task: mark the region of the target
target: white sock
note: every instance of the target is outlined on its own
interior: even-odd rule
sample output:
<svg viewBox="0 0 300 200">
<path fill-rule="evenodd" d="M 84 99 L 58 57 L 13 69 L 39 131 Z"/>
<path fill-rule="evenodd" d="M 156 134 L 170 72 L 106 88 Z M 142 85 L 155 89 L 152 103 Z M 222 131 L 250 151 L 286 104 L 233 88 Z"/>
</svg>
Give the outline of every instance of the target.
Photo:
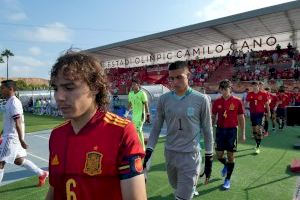
<svg viewBox="0 0 300 200">
<path fill-rule="evenodd" d="M 2 181 L 4 173 L 4 169 L 0 169 L 0 184 Z"/>
<path fill-rule="evenodd" d="M 24 159 L 24 161 L 22 165 L 20 165 L 28 170 L 32 171 L 38 175 L 40 176 L 43 175 L 43 170 L 38 167 L 32 162 L 30 160 Z"/>
</svg>

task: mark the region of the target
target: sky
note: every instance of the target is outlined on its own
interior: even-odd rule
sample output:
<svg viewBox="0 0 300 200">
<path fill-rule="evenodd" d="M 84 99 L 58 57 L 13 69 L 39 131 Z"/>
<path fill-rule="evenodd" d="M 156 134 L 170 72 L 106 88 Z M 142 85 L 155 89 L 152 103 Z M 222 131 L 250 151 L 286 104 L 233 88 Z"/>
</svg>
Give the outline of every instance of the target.
<svg viewBox="0 0 300 200">
<path fill-rule="evenodd" d="M 196 0 L 153 0 L 149 1 L 133 0 L 89 0 L 85 1 L 81 0 L 22 0 L 0 0 L 0 51 L 7 49 L 14 53 L 14 56 L 9 58 L 9 77 L 13 77 L 42 78 L 49 79 L 50 70 L 56 59 L 66 50 L 70 48 L 77 48 L 82 50 L 101 46 L 125 40 L 202 22 L 227 16 L 274 5 L 291 1 L 289 0 Z M 0 77 L 6 77 L 6 63 L 0 63 Z"/>
</svg>

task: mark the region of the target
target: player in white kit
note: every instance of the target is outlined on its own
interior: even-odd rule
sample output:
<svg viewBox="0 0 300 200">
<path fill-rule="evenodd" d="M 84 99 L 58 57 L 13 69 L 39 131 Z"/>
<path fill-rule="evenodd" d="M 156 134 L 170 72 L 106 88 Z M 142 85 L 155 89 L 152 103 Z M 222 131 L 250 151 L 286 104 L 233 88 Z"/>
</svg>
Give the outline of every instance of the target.
<svg viewBox="0 0 300 200">
<path fill-rule="evenodd" d="M 45 184 L 45 181 L 48 176 L 48 172 L 41 169 L 37 167 L 34 163 L 27 159 L 25 159 L 26 155 L 27 155 L 26 150 L 28 146 L 25 142 L 24 138 L 25 136 L 25 130 L 23 110 L 21 101 L 15 96 L 16 84 L 13 80 L 6 80 L 1 82 L 1 93 L 3 97 L 7 99 L 3 116 L 4 121 L 2 135 L 3 140 L 0 146 L 0 184 L 4 174 L 4 167 L 6 163 L 15 164 L 23 167 L 35 173 L 39 176 L 39 181 L 37 186 L 41 186 Z"/>
</svg>

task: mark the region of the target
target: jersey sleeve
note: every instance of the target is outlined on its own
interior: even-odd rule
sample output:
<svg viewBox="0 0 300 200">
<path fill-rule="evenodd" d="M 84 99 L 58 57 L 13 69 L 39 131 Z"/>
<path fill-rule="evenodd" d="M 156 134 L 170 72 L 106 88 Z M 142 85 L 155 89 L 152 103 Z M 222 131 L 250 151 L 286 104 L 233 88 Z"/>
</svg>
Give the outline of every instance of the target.
<svg viewBox="0 0 300 200">
<path fill-rule="evenodd" d="M 120 180 L 128 179 L 143 173 L 143 167 L 142 160 L 145 155 L 145 153 L 142 146 L 139 141 L 138 134 L 133 124 L 131 122 L 125 127 L 124 132 L 123 139 L 121 143 L 121 145 L 118 156 L 118 164 L 119 176 Z"/>
<path fill-rule="evenodd" d="M 132 103 L 131 100 L 132 102 L 132 97 L 131 92 L 129 92 L 128 97 L 128 102 L 131 103 Z"/>
<path fill-rule="evenodd" d="M 149 102 L 148 101 L 148 99 L 146 93 L 142 91 L 141 99 L 143 103 Z"/>
<path fill-rule="evenodd" d="M 252 93 L 248 93 L 246 97 L 246 101 L 249 102 L 251 97 L 250 98 L 251 94 Z"/>
<path fill-rule="evenodd" d="M 154 149 L 158 141 L 159 135 L 161 131 L 161 129 L 163 125 L 165 117 L 164 108 L 162 100 L 163 97 L 160 97 L 157 104 L 156 114 L 153 126 L 150 132 L 149 138 L 148 141 L 147 148 L 149 148 Z"/>
<path fill-rule="evenodd" d="M 9 108 L 10 116 L 11 118 L 16 119 L 21 118 L 19 117 L 23 114 L 23 110 L 21 102 L 17 99 L 14 99 L 12 102 L 10 109 Z"/>
<path fill-rule="evenodd" d="M 245 112 L 245 110 L 243 104 L 241 100 L 238 100 L 238 115 L 246 113 Z"/>
<path fill-rule="evenodd" d="M 212 114 L 215 115 L 217 114 L 217 108 L 218 100 L 215 100 L 212 107 Z"/>
</svg>

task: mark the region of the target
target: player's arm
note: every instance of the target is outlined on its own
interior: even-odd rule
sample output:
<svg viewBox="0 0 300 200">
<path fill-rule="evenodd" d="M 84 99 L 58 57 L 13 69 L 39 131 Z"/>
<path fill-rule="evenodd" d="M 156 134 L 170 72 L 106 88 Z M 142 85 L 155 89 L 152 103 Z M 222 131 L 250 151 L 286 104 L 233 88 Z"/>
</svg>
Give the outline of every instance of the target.
<svg viewBox="0 0 300 200">
<path fill-rule="evenodd" d="M 216 123 L 216 114 L 212 114 L 212 125 L 215 125 Z"/>
<path fill-rule="evenodd" d="M 146 122 L 149 123 L 150 123 L 150 112 L 149 108 L 147 95 L 143 92 L 142 98 L 144 98 L 142 100 L 146 114 Z"/>
<path fill-rule="evenodd" d="M 268 100 L 265 104 L 265 108 L 267 109 L 267 115 L 269 116 L 267 116 L 269 119 L 271 115 L 270 108 Z"/>
<path fill-rule="evenodd" d="M 162 98 L 159 98 L 157 106 L 156 115 L 156 117 L 152 128 L 150 132 L 149 138 L 147 144 L 146 153 L 143 164 L 143 168 L 146 168 L 148 160 L 149 160 L 156 145 L 158 140 L 161 129 L 163 125 L 164 119 L 164 111 L 162 102 Z"/>
<path fill-rule="evenodd" d="M 16 128 L 18 135 L 18 137 L 22 147 L 25 149 L 27 149 L 28 146 L 23 139 L 23 132 L 22 127 L 21 123 L 22 125 L 21 118 L 19 117 L 14 117 L 13 120 L 14 118 Z"/>
<path fill-rule="evenodd" d="M 211 118 L 212 116 L 212 125 L 216 125 L 217 121 L 216 122 L 217 114 L 217 105 L 216 100 L 212 105 L 212 113 Z"/>
<path fill-rule="evenodd" d="M 54 188 L 50 185 L 46 196 L 45 200 L 54 200 Z"/>
<path fill-rule="evenodd" d="M 128 103 L 128 108 L 125 113 L 124 116 L 126 118 L 127 118 L 129 114 L 131 109 L 132 109 L 132 105 L 130 101 Z"/>
<path fill-rule="evenodd" d="M 132 109 L 132 105 L 131 102 L 128 102 L 128 110 L 130 111 Z"/>
<path fill-rule="evenodd" d="M 122 199 L 125 200 L 145 200 L 147 199 L 145 183 L 145 179 L 143 174 L 141 174 L 128 179 L 121 180 L 121 184 L 120 182 L 121 187 Z"/>
<path fill-rule="evenodd" d="M 245 119 L 244 114 L 239 114 L 238 117 L 238 123 L 240 131 L 242 135 L 242 140 L 245 141 L 246 141 L 245 128 Z"/>
<path fill-rule="evenodd" d="M 202 108 L 202 109 L 200 112 L 200 121 L 203 132 L 205 145 L 205 149 L 206 153 L 211 154 L 213 153 L 213 139 L 212 120 L 212 116 L 210 110 L 210 105 L 207 97 L 205 97 L 203 101 Z"/>
<path fill-rule="evenodd" d="M 213 137 L 212 122 L 210 109 L 210 105 L 209 101 L 207 97 L 205 97 L 202 103 L 202 105 L 200 113 L 200 125 L 202 128 L 204 137 L 205 149 L 205 166 L 204 173 L 206 177 L 205 182 L 205 184 L 208 184 L 211 174 L 212 170 L 213 154 Z"/>
<path fill-rule="evenodd" d="M 149 149 L 153 150 L 155 147 L 157 143 L 161 130 L 164 120 L 164 110 L 162 100 L 162 98 L 159 98 L 156 111 L 156 118 L 154 122 L 153 126 L 150 132 L 150 135 L 148 140 L 147 149 Z"/>
</svg>

